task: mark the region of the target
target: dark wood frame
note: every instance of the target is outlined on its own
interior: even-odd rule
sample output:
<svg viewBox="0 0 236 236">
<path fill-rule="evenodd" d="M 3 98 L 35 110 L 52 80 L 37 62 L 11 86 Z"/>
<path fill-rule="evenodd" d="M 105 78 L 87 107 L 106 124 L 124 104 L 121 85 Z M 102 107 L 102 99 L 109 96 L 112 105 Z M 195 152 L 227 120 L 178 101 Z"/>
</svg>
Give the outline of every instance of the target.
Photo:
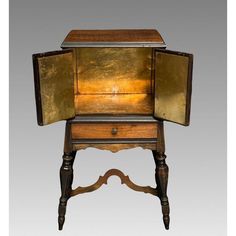
<svg viewBox="0 0 236 236">
<path fill-rule="evenodd" d="M 61 188 L 61 194 L 58 211 L 58 218 L 59 230 L 62 230 L 64 224 L 66 211 L 67 202 L 70 197 L 80 194 L 94 191 L 101 187 L 103 184 L 107 184 L 108 178 L 113 175 L 117 176 L 121 179 L 121 183 L 126 185 L 133 190 L 151 194 L 159 197 L 162 206 L 163 220 L 166 229 L 169 229 L 169 204 L 167 195 L 168 167 L 165 162 L 166 155 L 164 154 L 165 148 L 163 122 L 155 119 L 150 116 L 134 116 L 130 117 L 126 116 L 117 116 L 111 117 L 107 116 L 103 117 L 88 116 L 86 117 L 76 117 L 67 121 L 66 125 L 64 149 L 63 162 L 60 170 Z M 150 149 L 150 144 L 154 144 L 151 149 L 153 153 L 154 160 L 156 164 L 156 170 L 155 175 L 157 187 L 155 188 L 148 186 L 140 186 L 132 182 L 129 177 L 124 175 L 120 170 L 114 169 L 109 170 L 93 184 L 89 186 L 83 187 L 80 186 L 75 189 L 72 189 L 73 175 L 73 164 L 75 157 L 77 151 L 83 149 L 76 144 L 82 144 L 92 147 L 99 148 L 97 144 L 103 144 L 102 149 L 113 151 L 118 151 L 124 149 L 124 146 L 114 150 L 110 145 L 115 144 L 121 145 L 122 144 L 126 144 L 127 148 L 131 148 L 135 145 L 144 148 Z M 95 123 L 98 125 L 102 123 L 108 124 L 116 122 L 133 124 L 132 122 L 140 123 L 141 126 L 145 122 L 149 123 L 154 122 L 158 125 L 157 132 L 157 139 L 107 139 L 87 140 L 79 139 L 73 140 L 71 135 L 72 131 L 72 124 L 81 123 Z"/>
<path fill-rule="evenodd" d="M 60 196 L 58 211 L 58 220 L 59 230 L 62 230 L 65 218 L 67 203 L 70 197 L 80 194 L 94 191 L 106 183 L 109 177 L 114 175 L 119 177 L 121 181 L 133 190 L 151 194 L 155 196 L 159 197 L 162 207 L 163 221 L 166 229 L 169 229 L 170 218 L 169 215 L 170 212 L 167 194 L 167 189 L 169 169 L 165 161 L 166 157 L 165 152 L 164 125 L 162 119 L 144 116 L 115 116 L 109 116 L 94 117 L 86 116 L 75 117 L 67 120 L 66 124 L 63 160 L 60 170 L 61 198 Z M 58 51 L 34 54 L 33 57 L 33 63 L 35 83 L 35 94 L 37 113 L 37 120 L 39 125 L 44 125 L 43 119 L 40 83 L 38 58 L 46 56 L 50 56 L 73 52 L 73 48 L 78 47 L 151 47 L 153 51 L 152 54 L 152 69 L 151 80 L 153 85 L 155 82 L 155 71 L 153 68 L 156 63 L 156 53 L 161 52 L 189 57 L 189 64 L 187 86 L 187 99 L 185 125 L 189 125 L 191 101 L 192 83 L 192 71 L 193 55 L 185 53 L 167 50 L 165 43 L 161 36 L 157 30 L 127 30 L 86 30 L 71 31 L 60 47 L 64 50 Z M 92 147 L 115 152 L 127 148 L 141 147 L 152 151 L 156 167 L 155 172 L 156 187 L 144 186 L 140 186 L 132 182 L 129 177 L 124 175 L 120 170 L 114 169 L 109 170 L 92 185 L 85 187 L 78 187 L 72 190 L 73 174 L 73 164 L 76 156 L 76 152 L 87 147 Z M 157 138 L 126 138 L 118 139 L 114 138 L 104 139 L 99 138 L 99 136 L 95 139 L 73 139 L 71 134 L 72 124 L 83 123 L 91 124 L 96 123 L 110 124 L 111 122 L 126 123 L 131 124 L 134 122 L 143 123 L 156 122 L 158 126 L 157 131 Z"/>
</svg>

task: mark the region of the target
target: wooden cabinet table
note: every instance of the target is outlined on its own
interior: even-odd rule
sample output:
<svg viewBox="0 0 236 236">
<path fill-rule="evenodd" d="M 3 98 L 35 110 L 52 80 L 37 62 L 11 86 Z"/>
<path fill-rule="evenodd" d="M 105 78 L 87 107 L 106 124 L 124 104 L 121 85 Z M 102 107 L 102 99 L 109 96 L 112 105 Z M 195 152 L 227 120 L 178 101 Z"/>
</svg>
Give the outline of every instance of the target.
<svg viewBox="0 0 236 236">
<path fill-rule="evenodd" d="M 72 30 L 66 37 L 61 46 L 63 50 L 37 54 L 33 55 L 37 117 L 39 125 L 46 125 L 62 120 L 66 120 L 64 151 L 62 166 L 60 170 L 61 192 L 58 214 L 59 229 L 61 230 L 65 220 L 66 206 L 69 198 L 76 195 L 96 190 L 104 184 L 110 176 L 115 175 L 120 177 L 122 183 L 132 189 L 157 196 L 161 202 L 163 217 L 165 228 L 169 230 L 169 204 L 167 194 L 168 170 L 166 161 L 163 123 L 165 120 L 188 126 L 190 118 L 190 107 L 192 80 L 192 66 L 193 58 L 191 54 L 166 50 L 166 45 L 157 30 L 129 30 Z M 132 182 L 128 176 L 124 175 L 122 171 L 115 169 L 109 170 L 94 183 L 90 186 L 72 189 L 73 175 L 73 164 L 77 151 L 90 147 L 116 152 L 123 149 L 141 147 L 152 151 L 156 166 L 155 177 L 157 186 L 155 188 L 148 186 L 140 186 Z"/>
</svg>

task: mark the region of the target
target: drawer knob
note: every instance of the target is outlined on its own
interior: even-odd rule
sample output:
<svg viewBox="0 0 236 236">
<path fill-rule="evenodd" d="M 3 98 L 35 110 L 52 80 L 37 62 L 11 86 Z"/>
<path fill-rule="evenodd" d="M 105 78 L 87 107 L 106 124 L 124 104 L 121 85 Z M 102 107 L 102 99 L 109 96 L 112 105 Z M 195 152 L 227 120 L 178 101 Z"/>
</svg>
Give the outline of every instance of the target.
<svg viewBox="0 0 236 236">
<path fill-rule="evenodd" d="M 118 131 L 118 129 L 116 128 L 112 128 L 112 132 L 111 130 L 112 135 L 116 135 Z"/>
</svg>

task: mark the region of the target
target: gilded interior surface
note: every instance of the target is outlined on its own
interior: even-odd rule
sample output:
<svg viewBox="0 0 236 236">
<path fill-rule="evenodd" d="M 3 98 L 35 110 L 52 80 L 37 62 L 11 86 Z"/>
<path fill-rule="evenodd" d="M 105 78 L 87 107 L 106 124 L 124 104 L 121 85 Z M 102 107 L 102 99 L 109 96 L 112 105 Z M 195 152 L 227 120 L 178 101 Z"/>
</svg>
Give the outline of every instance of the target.
<svg viewBox="0 0 236 236">
<path fill-rule="evenodd" d="M 42 106 L 43 124 L 49 124 L 61 120 L 70 118 L 75 115 L 74 102 L 74 91 L 73 60 L 73 56 L 71 52 L 61 54 L 42 57 L 38 58 L 40 80 L 41 100 Z"/>
<path fill-rule="evenodd" d="M 77 48 L 76 51 L 78 88 L 77 90 L 78 94 L 102 94 L 106 93 L 110 94 L 123 93 L 151 93 L 152 48 Z"/>
<path fill-rule="evenodd" d="M 189 58 L 186 56 L 171 54 L 169 53 L 157 52 L 156 63 L 156 71 L 155 94 L 155 109 L 154 113 L 156 117 L 168 120 L 185 125 L 186 125 L 186 120 L 187 92 L 188 72 Z"/>
<path fill-rule="evenodd" d="M 153 96 L 150 94 L 113 94 L 115 95 L 107 94 L 99 94 L 95 95 L 79 95 L 75 96 L 75 104 L 76 114 L 82 114 L 80 115 L 91 114 L 114 114 L 112 115 L 121 114 L 141 114 L 145 115 L 149 114 L 153 114 Z"/>
</svg>

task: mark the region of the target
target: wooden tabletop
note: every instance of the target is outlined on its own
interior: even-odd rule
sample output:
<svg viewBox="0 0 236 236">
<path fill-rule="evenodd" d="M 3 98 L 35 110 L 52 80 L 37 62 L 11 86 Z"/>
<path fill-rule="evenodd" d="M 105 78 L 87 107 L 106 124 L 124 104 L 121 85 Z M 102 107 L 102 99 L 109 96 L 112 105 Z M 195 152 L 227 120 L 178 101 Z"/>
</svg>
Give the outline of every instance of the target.
<svg viewBox="0 0 236 236">
<path fill-rule="evenodd" d="M 108 29 L 104 30 L 71 30 L 62 43 L 62 47 L 69 47 L 90 46 L 94 47 L 95 46 L 125 46 L 129 45 L 133 46 L 134 45 L 145 46 L 157 44 L 158 45 L 165 45 L 164 41 L 159 33 L 156 29 L 113 29 L 111 30 Z"/>
</svg>

